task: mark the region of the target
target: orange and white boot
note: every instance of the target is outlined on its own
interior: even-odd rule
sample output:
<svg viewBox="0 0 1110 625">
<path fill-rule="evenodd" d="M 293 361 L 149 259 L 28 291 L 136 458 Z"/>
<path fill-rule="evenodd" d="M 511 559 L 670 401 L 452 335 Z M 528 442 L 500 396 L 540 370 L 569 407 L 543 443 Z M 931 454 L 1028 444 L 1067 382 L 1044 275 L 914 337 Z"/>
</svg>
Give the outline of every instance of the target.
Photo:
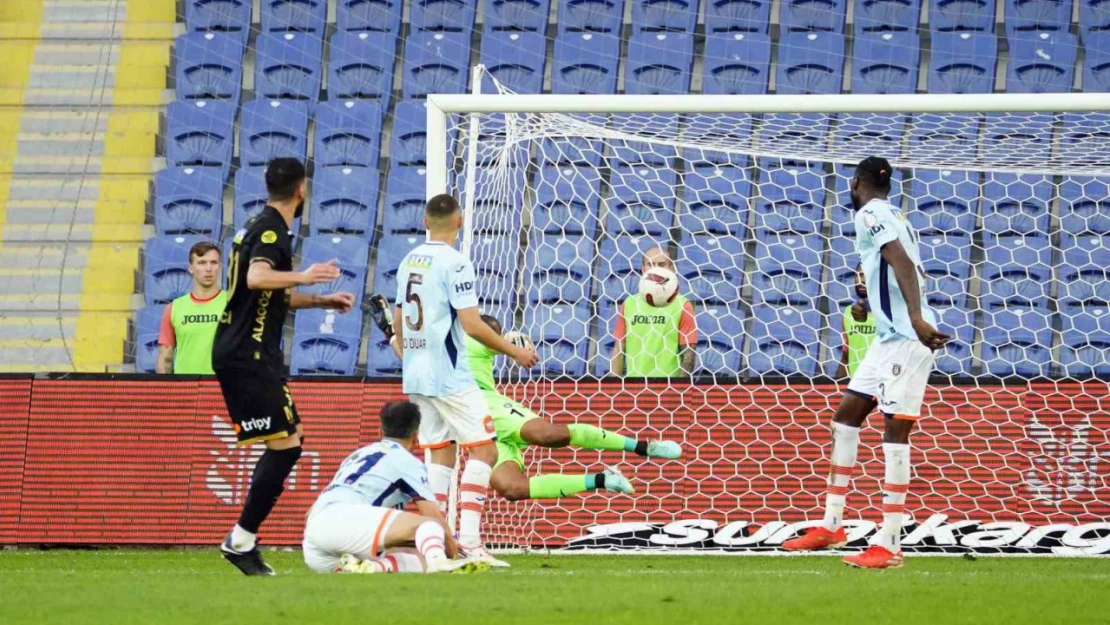
<svg viewBox="0 0 1110 625">
<path fill-rule="evenodd" d="M 782 546 L 786 551 L 809 551 L 840 548 L 847 544 L 848 540 L 845 530 L 841 527 L 834 531 L 818 526 L 808 530 L 801 536 L 785 541 Z"/>
<path fill-rule="evenodd" d="M 857 568 L 874 569 L 900 568 L 903 564 L 903 556 L 901 550 L 896 553 L 880 545 L 872 545 L 868 549 L 861 553 L 851 556 L 846 557 L 842 560 L 850 566 Z"/>
</svg>

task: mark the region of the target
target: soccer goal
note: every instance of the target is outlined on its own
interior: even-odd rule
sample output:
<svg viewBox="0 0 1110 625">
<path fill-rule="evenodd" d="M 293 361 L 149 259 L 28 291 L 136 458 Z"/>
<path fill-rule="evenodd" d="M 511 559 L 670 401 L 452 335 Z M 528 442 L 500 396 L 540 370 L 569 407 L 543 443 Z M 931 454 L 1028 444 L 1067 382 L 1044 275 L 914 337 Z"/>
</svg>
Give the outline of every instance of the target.
<svg viewBox="0 0 1110 625">
<path fill-rule="evenodd" d="M 488 533 L 499 544 L 530 547 L 728 550 L 773 550 L 797 531 L 819 521 L 827 471 L 827 424 L 847 381 L 843 364 L 845 310 L 857 297 L 850 181 L 855 163 L 870 155 L 886 156 L 896 169 L 891 201 L 902 208 L 920 236 L 929 302 L 954 340 L 939 358 L 923 419 L 912 439 L 915 457 L 906 550 L 1089 553 L 1108 551 L 1110 403 L 1110 99 L 1105 94 L 995 95 L 657 96 L 517 95 L 494 84 L 498 93 L 428 97 L 427 193 L 456 193 L 466 209 L 466 248 L 478 268 L 482 307 L 509 328 L 520 329 L 536 340 L 543 364 L 531 373 L 508 367 L 500 370 L 506 393 L 558 422 L 580 421 L 648 438 L 664 436 L 684 441 L 687 459 L 662 463 L 585 451 L 531 449 L 528 472 L 581 472 L 617 461 L 640 489 L 634 498 L 595 494 L 548 503 L 494 504 Z M 693 376 L 654 379 L 620 377 L 611 372 L 619 303 L 637 293 L 642 255 L 656 245 L 673 257 L 682 295 L 694 305 L 697 330 Z M 852 540 L 862 540 L 877 528 L 883 467 L 878 421 L 866 430 L 847 512 Z"/>
</svg>

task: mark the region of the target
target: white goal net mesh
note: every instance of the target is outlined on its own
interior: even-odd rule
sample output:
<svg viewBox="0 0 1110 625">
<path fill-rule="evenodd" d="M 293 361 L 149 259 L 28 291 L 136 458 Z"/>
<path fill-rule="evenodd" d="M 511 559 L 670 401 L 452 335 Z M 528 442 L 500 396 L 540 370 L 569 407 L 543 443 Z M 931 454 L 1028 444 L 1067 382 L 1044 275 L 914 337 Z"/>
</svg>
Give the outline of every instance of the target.
<svg viewBox="0 0 1110 625">
<path fill-rule="evenodd" d="M 772 548 L 821 516 L 825 487 L 829 420 L 844 388 L 845 311 L 857 298 L 853 216 L 848 185 L 855 163 L 871 154 L 887 157 L 896 168 L 891 202 L 902 208 L 920 237 L 929 302 L 954 340 L 940 355 L 914 443 L 915 469 L 908 505 L 907 549 L 1081 550 L 1107 533 L 1087 526 L 1110 515 L 1106 444 L 1110 366 L 1110 132 L 1110 113 L 983 113 L 969 114 L 490 114 L 449 116 L 449 185 L 467 209 L 482 306 L 508 329 L 522 330 L 536 342 L 542 363 L 530 372 L 501 364 L 503 391 L 556 423 L 585 422 L 646 439 L 664 437 L 683 441 L 687 459 L 663 463 L 590 451 L 531 449 L 525 456 L 528 473 L 584 473 L 618 462 L 640 490 L 634 498 L 597 495 L 515 505 L 497 499 L 490 530 L 495 542 L 519 546 Z M 692 303 L 697 331 L 693 375 L 651 379 L 613 375 L 611 363 L 623 301 L 636 296 L 644 251 L 659 246 L 673 258 L 682 295 Z M 867 428 L 848 506 L 853 540 L 864 540 L 880 519 L 881 426 Z M 644 355 L 626 354 L 624 372 L 632 376 L 644 365 Z M 651 319 L 624 319 L 626 337 Z M 673 361 L 674 339 L 657 357 Z M 1024 530 L 1056 524 L 1035 536 Z M 941 522 L 976 521 L 953 528 Z"/>
</svg>

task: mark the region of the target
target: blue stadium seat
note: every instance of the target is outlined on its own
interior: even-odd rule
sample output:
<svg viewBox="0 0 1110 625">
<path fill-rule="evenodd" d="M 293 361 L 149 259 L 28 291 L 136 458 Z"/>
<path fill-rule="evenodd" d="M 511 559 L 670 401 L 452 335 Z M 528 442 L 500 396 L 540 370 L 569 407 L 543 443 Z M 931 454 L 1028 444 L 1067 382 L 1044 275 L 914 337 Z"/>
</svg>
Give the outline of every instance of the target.
<svg viewBox="0 0 1110 625">
<path fill-rule="evenodd" d="M 326 28 L 327 0 L 261 0 L 261 27 L 263 33 L 295 31 L 305 33 L 313 33 L 318 37 L 322 37 Z"/>
<path fill-rule="evenodd" d="M 340 32 L 355 31 L 372 31 L 387 32 L 396 34 L 400 33 L 403 4 L 403 0 L 337 0 L 336 17 L 337 28 Z"/>
<path fill-rule="evenodd" d="M 256 50 L 254 86 L 256 98 L 285 99 L 307 101 L 312 108 L 319 99 L 322 76 L 322 40 L 318 34 L 290 33 L 265 33 L 259 36 L 255 45 Z"/>
<path fill-rule="evenodd" d="M 552 92 L 559 94 L 612 94 L 616 92 L 620 51 L 620 39 L 615 35 L 587 32 L 572 32 L 559 34 L 555 40 L 552 67 Z"/>
<path fill-rule="evenodd" d="M 1110 133 L 1105 129 L 1110 128 L 1110 112 L 1092 112 L 1088 113 L 1064 113 L 1060 118 L 1060 137 L 1058 142 L 1061 146 L 1060 150 L 1068 155 L 1069 160 L 1073 159 L 1078 163 L 1097 164 L 1099 158 L 1110 150 Z M 1110 36 L 1105 40 L 1110 45 Z M 1088 52 L 1088 59 L 1092 52 Z M 1110 64 L 1106 67 L 1110 71 Z"/>
<path fill-rule="evenodd" d="M 702 306 L 696 308 L 695 316 L 698 330 L 697 353 L 697 369 L 699 373 L 716 375 L 737 376 L 743 374 L 743 341 L 746 317 L 741 310 L 725 306 Z"/>
<path fill-rule="evenodd" d="M 971 234 L 975 229 L 980 210 L 979 205 L 981 195 L 978 172 L 947 170 L 920 169 L 915 171 L 910 188 L 910 195 L 915 201 L 916 209 L 908 212 L 907 217 L 919 235 L 936 233 Z"/>
<path fill-rule="evenodd" d="M 592 141 L 579 137 L 554 137 L 544 139 L 540 145 L 540 157 L 539 161 L 541 165 L 580 166 L 598 167 L 601 163 L 601 158 L 604 148 L 600 141 Z"/>
<path fill-rule="evenodd" d="M 1108 31 L 1110 31 L 1110 0 L 1084 0 L 1079 3 L 1079 25 L 1089 55 L 1092 49 L 1105 54 L 1110 54 L 1110 47 L 1099 44 L 1104 42 Z"/>
<path fill-rule="evenodd" d="M 691 114 L 683 116 L 681 131 L 687 141 L 703 143 L 710 141 L 725 143 L 730 147 L 728 151 L 710 149 L 706 147 L 691 147 L 683 149 L 683 155 L 687 161 L 687 168 L 712 170 L 720 167 L 743 168 L 750 166 L 750 158 L 745 152 L 751 142 L 753 130 L 753 115 L 744 113 L 724 114 L 710 114 Z"/>
<path fill-rule="evenodd" d="M 779 57 L 776 73 L 776 89 L 779 94 L 799 95 L 808 94 L 835 94 L 841 91 L 845 53 L 844 36 L 838 33 L 816 32 L 790 32 L 781 36 L 779 42 Z"/>
<path fill-rule="evenodd" d="M 786 375 L 795 374 L 816 375 L 820 369 L 818 361 L 820 345 L 818 334 L 823 325 L 820 313 L 811 307 L 789 307 L 761 304 L 753 306 L 754 320 L 746 347 L 748 368 L 758 375 Z"/>
<path fill-rule="evenodd" d="M 659 32 L 634 34 L 629 41 L 628 58 L 625 73 L 625 93 L 647 95 L 674 94 L 689 93 L 693 63 L 693 35 L 689 33 Z"/>
<path fill-rule="evenodd" d="M 296 311 L 294 318 L 294 335 L 315 334 L 333 334 L 345 336 L 358 336 L 362 334 L 363 319 L 361 311 L 356 307 L 344 315 L 335 310 L 313 308 Z"/>
<path fill-rule="evenodd" d="M 400 166 L 391 168 L 387 179 L 384 209 L 383 230 L 385 234 L 424 233 L 426 229 L 424 223 L 424 213 L 426 197 L 426 171 L 421 167 Z"/>
<path fill-rule="evenodd" d="M 681 290 L 691 301 L 701 304 L 735 305 L 740 299 L 744 273 L 744 241 L 732 236 L 694 235 L 684 235 L 679 242 L 676 269 L 683 285 Z"/>
<path fill-rule="evenodd" d="M 854 238 L 856 233 L 854 221 L 856 213 L 852 207 L 850 183 L 855 174 L 855 167 L 851 165 L 837 165 L 833 173 L 835 198 L 830 211 L 830 220 L 832 224 L 831 238 L 835 239 L 841 237 Z M 903 177 L 901 169 L 894 169 L 891 184 L 891 190 L 888 201 L 896 207 L 901 207 L 903 198 Z"/>
<path fill-rule="evenodd" d="M 931 57 L 929 62 L 928 91 L 932 93 L 949 93 L 968 94 L 993 93 L 998 59 L 998 43 L 996 37 L 989 32 L 933 32 L 931 36 Z"/>
<path fill-rule="evenodd" d="M 857 299 L 854 288 L 857 267 L 861 261 L 855 250 L 854 236 L 839 236 L 834 235 L 829 239 L 830 251 L 827 263 L 829 270 L 825 284 L 825 293 L 831 301 L 831 306 L 835 309 L 843 308 Z"/>
<path fill-rule="evenodd" d="M 241 168 L 235 173 L 233 208 L 232 212 L 233 220 L 233 230 L 237 231 L 245 227 L 247 220 L 260 212 L 266 205 L 268 201 L 268 195 L 265 182 L 265 167 Z"/>
<path fill-rule="evenodd" d="M 847 0 L 783 0 L 780 4 L 780 26 L 783 32 L 805 32 L 818 31 L 842 33 L 845 25 L 847 6 Z"/>
<path fill-rule="evenodd" d="M 856 35 L 853 52 L 851 88 L 853 93 L 866 93 L 879 94 L 892 93 L 907 94 L 916 92 L 918 80 L 918 67 L 920 63 L 920 42 L 916 31 L 912 32 L 888 32 L 860 33 Z"/>
<path fill-rule="evenodd" d="M 600 303 L 619 303 L 629 296 L 637 293 L 644 254 L 649 248 L 661 244 L 649 237 L 618 236 L 611 238 L 603 238 L 600 246 L 599 265 L 595 290 Z"/>
<path fill-rule="evenodd" d="M 479 235 L 474 237 L 469 255 L 474 259 L 477 278 L 476 289 L 483 312 L 493 314 L 495 309 L 511 308 L 516 302 L 517 289 L 516 284 L 520 246 L 518 237 L 505 235 Z M 506 319 L 502 312 L 498 312 L 499 319 Z"/>
<path fill-rule="evenodd" d="M 568 0 L 558 2 L 558 14 L 557 19 L 560 35 L 569 32 L 581 32 L 606 33 L 620 35 L 624 12 L 624 0 Z"/>
<path fill-rule="evenodd" d="M 1051 33 L 1041 32 L 1039 33 L 1016 33 L 1008 38 L 1010 49 L 1010 59 L 1007 65 L 1006 91 L 1012 93 L 1049 93 L 1068 92 L 1072 90 L 1078 47 L 1076 37 L 1066 32 Z"/>
<path fill-rule="evenodd" d="M 692 34 L 695 32 L 700 0 L 631 0 L 632 4 L 631 22 L 634 32 L 651 31 L 684 32 Z"/>
<path fill-rule="evenodd" d="M 168 166 L 197 166 L 220 167 L 223 174 L 222 179 L 226 179 L 232 162 L 234 141 L 233 130 L 236 114 L 236 105 L 226 101 L 176 101 L 169 104 L 167 109 L 166 156 Z"/>
<path fill-rule="evenodd" d="M 987 172 L 983 186 L 983 228 L 989 233 L 998 234 L 1009 232 L 1023 234 L 1048 233 L 1050 204 L 1055 193 L 1055 187 L 1050 177 L 1037 175 Z"/>
<path fill-rule="evenodd" d="M 526 189 L 526 171 L 524 167 L 513 167 L 503 170 L 493 167 L 480 167 L 476 168 L 476 178 L 474 208 L 475 216 L 473 227 L 476 232 L 489 233 L 520 233 L 522 207 L 512 195 L 504 193 L 503 189 Z M 456 187 L 463 190 L 467 186 L 461 175 Z M 463 195 L 460 200 L 465 207 L 467 198 Z"/>
<path fill-rule="evenodd" d="M 300 287 L 301 292 L 316 294 L 324 294 L 340 292 L 353 293 L 356 302 L 361 302 L 364 294 L 369 256 L 369 248 L 366 238 L 329 234 L 308 237 L 304 240 L 301 250 L 301 269 L 307 269 L 311 264 L 324 263 L 334 260 L 341 271 L 340 277 L 333 282 Z"/>
<path fill-rule="evenodd" d="M 609 201 L 605 227 L 606 232 L 614 234 L 647 234 L 655 236 L 663 236 L 674 226 L 676 213 L 675 187 L 677 175 L 673 168 L 619 165 L 613 168 L 610 184 L 612 195 Z"/>
<path fill-rule="evenodd" d="M 939 32 L 973 31 L 988 33 L 994 33 L 996 0 L 940 0 L 930 4 L 929 13 L 930 28 L 934 33 Z"/>
<path fill-rule="evenodd" d="M 486 68 L 490 75 L 504 86 L 516 93 L 537 94 L 542 91 L 546 64 L 546 40 L 543 33 L 486 31 L 482 37 L 480 61 Z M 482 89 L 484 93 L 496 93 L 497 91 L 487 76 Z"/>
<path fill-rule="evenodd" d="M 598 170 L 591 168 L 567 166 L 562 167 L 546 166 L 541 169 L 536 184 L 536 200 L 532 213 L 532 228 L 538 232 L 546 234 L 578 235 L 595 236 L 598 228 L 601 180 Z"/>
<path fill-rule="evenodd" d="M 765 94 L 769 88 L 771 45 L 769 37 L 763 33 L 729 32 L 707 34 L 702 77 L 702 92 L 706 94 L 757 95 Z"/>
<path fill-rule="evenodd" d="M 388 107 L 392 91 L 396 56 L 397 34 L 393 32 L 365 32 L 351 33 L 339 31 L 329 40 L 329 77 L 328 92 L 330 100 L 353 99 L 378 99 L 384 103 L 383 109 Z"/>
<path fill-rule="evenodd" d="M 189 251 L 195 243 L 212 240 L 207 237 L 191 235 L 176 235 L 149 238 L 144 245 L 144 269 L 143 292 L 146 306 L 156 306 L 170 303 L 176 298 L 189 292 L 192 287 L 192 276 L 188 273 Z"/>
<path fill-rule="evenodd" d="M 361 338 L 359 334 L 347 335 L 335 333 L 308 333 L 304 334 L 294 334 L 290 364 L 290 375 L 355 375 Z"/>
<path fill-rule="evenodd" d="M 525 309 L 524 324 L 525 331 L 535 342 L 540 363 L 530 371 L 534 375 L 582 377 L 586 374 L 590 331 L 591 316 L 588 307 L 581 305 L 556 304 L 532 306 Z"/>
<path fill-rule="evenodd" d="M 217 238 L 222 234 L 223 202 L 223 182 L 218 169 L 202 167 L 167 168 L 156 175 L 154 194 L 154 224 L 158 235 L 194 234 Z"/>
<path fill-rule="evenodd" d="M 186 31 L 191 32 L 210 32 L 227 33 L 237 38 L 242 45 L 246 44 L 250 31 L 252 4 L 251 0 L 187 0 L 185 4 L 185 13 Z"/>
<path fill-rule="evenodd" d="M 707 38 L 714 33 L 767 33 L 771 20 L 770 16 L 772 3 L 768 0 L 713 0 L 707 3 L 705 20 Z"/>
<path fill-rule="evenodd" d="M 308 109 L 304 102 L 256 99 L 243 105 L 241 118 L 239 147 L 241 164 L 246 167 L 264 166 L 273 159 L 279 157 L 293 157 L 303 162 L 307 159 L 307 142 L 309 115 Z"/>
<path fill-rule="evenodd" d="M 610 166 L 614 167 L 626 165 L 657 167 L 673 167 L 673 161 L 678 155 L 678 149 L 672 145 L 664 143 L 653 143 L 615 138 L 610 141 L 610 155 L 608 159 Z M 638 121 L 635 130 L 636 135 L 643 137 L 660 137 L 673 140 L 678 135 L 682 119 L 678 116 L 665 116 L 655 115 Z"/>
<path fill-rule="evenodd" d="M 934 366 L 938 372 L 949 375 L 964 376 L 972 375 L 972 348 L 974 344 L 975 328 L 973 318 L 973 314 L 964 309 L 952 307 L 933 308 L 938 316 L 938 329 L 954 337 L 942 350 L 938 350 Z"/>
<path fill-rule="evenodd" d="M 1070 176 L 1064 178 L 1059 188 L 1061 200 L 1061 210 L 1060 214 L 1061 228 L 1066 232 L 1077 234 L 1087 232 L 1102 234 L 1110 234 L 1110 177 Z"/>
<path fill-rule="evenodd" d="M 380 102 L 364 100 L 328 101 L 319 106 L 316 116 L 314 147 L 314 160 L 316 167 L 349 166 L 354 167 L 377 168 L 380 148 L 382 111 Z"/>
<path fill-rule="evenodd" d="M 391 301 L 395 298 L 397 291 L 397 271 L 404 257 L 413 249 L 424 243 L 426 239 L 424 234 L 390 235 L 381 236 L 376 246 L 377 254 L 375 274 L 373 282 L 373 292 L 382 294 Z"/>
<path fill-rule="evenodd" d="M 368 375 L 378 377 L 400 377 L 402 373 L 402 363 L 396 356 L 389 343 L 380 331 L 373 330 L 368 338 L 367 357 L 367 363 Z"/>
<path fill-rule="evenodd" d="M 311 209 L 309 216 L 310 236 L 335 233 L 354 236 L 369 240 L 373 234 L 377 219 L 379 177 L 376 171 L 369 175 L 364 170 L 348 167 L 322 167 L 317 169 L 312 182 Z"/>
<path fill-rule="evenodd" d="M 155 373 L 158 359 L 158 343 L 164 306 L 148 306 L 139 310 L 136 315 L 134 353 L 136 368 L 137 373 Z"/>
<path fill-rule="evenodd" d="M 391 160 L 394 164 L 407 166 L 424 165 L 426 161 L 426 109 L 424 100 L 404 100 L 397 104 L 393 113 L 394 122 L 392 131 L 390 148 Z"/>
<path fill-rule="evenodd" d="M 1046 314 L 1040 310 L 995 310 L 985 314 L 981 357 L 989 374 L 997 376 L 1007 376 L 1016 375 L 1025 378 L 1051 375 L 1052 330 Z"/>
<path fill-rule="evenodd" d="M 823 241 L 819 235 L 802 236 L 790 234 L 761 235 L 756 243 L 755 254 L 756 269 L 752 275 L 753 303 L 765 303 L 777 305 L 815 306 L 821 292 L 822 259 Z"/>
<path fill-rule="evenodd" d="M 922 0 L 854 0 L 854 31 L 858 37 L 860 33 L 888 31 L 902 31 L 917 32 L 922 10 Z"/>
<path fill-rule="evenodd" d="M 1110 375 L 1110 309 L 1100 307 L 1079 314 L 1064 316 L 1062 320 L 1062 344 L 1060 350 L 1060 362 L 1067 377 L 1076 378 L 1098 376 L 1104 379 Z"/>
<path fill-rule="evenodd" d="M 525 283 L 528 288 L 529 301 L 533 303 L 576 303 L 588 301 L 590 288 L 589 278 L 596 253 L 594 241 L 586 237 L 545 237 L 531 242 L 525 253 Z"/>
<path fill-rule="evenodd" d="M 929 278 L 926 284 L 926 295 L 928 304 L 936 306 L 966 308 L 968 304 L 968 281 L 971 275 L 971 260 L 972 241 L 970 233 L 957 233 L 943 234 L 936 233 L 919 236 L 919 249 L 922 265 Z"/>
<path fill-rule="evenodd" d="M 616 303 L 602 300 L 597 307 L 597 349 L 592 368 L 593 375 L 600 378 L 608 375 L 611 371 L 611 357 L 616 341 L 613 335 L 616 323 L 618 310 Z"/>
<path fill-rule="evenodd" d="M 402 92 L 404 98 L 422 98 L 431 93 L 462 93 L 468 91 L 470 48 L 470 33 L 438 32 L 410 33 L 405 42 L 404 60 L 402 80 Z"/>
<path fill-rule="evenodd" d="M 526 31 L 543 34 L 545 33 L 550 12 L 550 0 L 490 0 L 485 4 L 484 23 L 485 31 Z"/>
<path fill-rule="evenodd" d="M 693 234 L 702 233 L 721 235 L 730 234 L 744 240 L 746 235 L 750 194 L 752 186 L 745 169 L 738 167 L 722 166 L 718 167 L 700 167 L 686 173 L 682 180 L 683 198 L 685 209 L 681 212 L 680 223 L 682 231 Z"/>
<path fill-rule="evenodd" d="M 1046 309 L 1049 303 L 1052 274 L 1052 252 L 1048 238 L 1043 236 L 984 236 L 985 260 L 980 270 L 980 282 L 981 288 L 980 307 L 988 311 L 1006 307 L 1018 307 Z"/>
<path fill-rule="evenodd" d="M 759 192 L 753 199 L 756 230 L 778 233 L 811 234 L 821 230 L 824 219 L 826 194 L 824 176 L 807 169 L 774 169 L 762 173 L 763 177 L 757 186 Z"/>
<path fill-rule="evenodd" d="M 1110 240 L 1110 234 L 1100 234 L 1089 233 L 1081 235 L 1064 234 L 1061 238 L 1061 246 L 1064 263 L 1058 267 L 1059 294 L 1061 301 L 1060 309 L 1066 313 L 1093 305 L 1106 306 L 1110 301 Z"/>
<path fill-rule="evenodd" d="M 906 116 L 898 114 L 872 113 L 852 113 L 841 115 L 833 134 L 834 140 L 839 144 L 849 143 L 861 153 L 884 154 L 893 159 L 903 152 L 902 144 L 905 134 Z"/>
<path fill-rule="evenodd" d="M 414 0 L 410 5 L 410 21 L 413 33 L 424 31 L 444 31 L 460 33 L 464 33 L 468 40 L 474 27 L 477 4 L 477 0 Z"/>
<path fill-rule="evenodd" d="M 1007 36 L 1011 36 L 1015 33 L 1032 32 L 1066 32 L 1071 25 L 1072 5 L 1071 0 L 1005 0 L 1004 5 L 1005 9 L 1003 20 L 1006 26 Z"/>
<path fill-rule="evenodd" d="M 909 150 L 918 159 L 950 158 L 953 153 L 977 154 L 980 147 L 979 134 L 982 123 L 982 116 L 974 114 L 935 114 L 928 113 L 916 115 L 911 122 Z"/>
<path fill-rule="evenodd" d="M 231 34 L 212 32 L 191 32 L 177 38 L 175 45 L 175 77 L 177 97 L 181 99 L 225 99 L 238 104 L 241 93 L 244 45 L 243 40 Z"/>
</svg>

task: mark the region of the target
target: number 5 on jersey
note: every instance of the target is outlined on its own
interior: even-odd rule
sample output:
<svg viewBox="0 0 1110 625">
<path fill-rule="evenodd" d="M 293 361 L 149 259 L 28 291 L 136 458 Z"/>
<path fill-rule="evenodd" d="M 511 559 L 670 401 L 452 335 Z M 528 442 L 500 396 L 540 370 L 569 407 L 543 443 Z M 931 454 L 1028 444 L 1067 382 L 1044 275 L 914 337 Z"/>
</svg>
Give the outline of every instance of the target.
<svg viewBox="0 0 1110 625">
<path fill-rule="evenodd" d="M 408 314 L 405 315 L 405 322 L 408 329 L 414 331 L 418 331 L 422 330 L 424 323 L 424 316 L 420 295 L 414 292 L 414 288 L 423 283 L 423 274 L 417 274 L 415 273 L 410 275 L 407 283 L 405 303 L 415 305 L 416 310 L 416 314 L 415 318 Z"/>
</svg>

